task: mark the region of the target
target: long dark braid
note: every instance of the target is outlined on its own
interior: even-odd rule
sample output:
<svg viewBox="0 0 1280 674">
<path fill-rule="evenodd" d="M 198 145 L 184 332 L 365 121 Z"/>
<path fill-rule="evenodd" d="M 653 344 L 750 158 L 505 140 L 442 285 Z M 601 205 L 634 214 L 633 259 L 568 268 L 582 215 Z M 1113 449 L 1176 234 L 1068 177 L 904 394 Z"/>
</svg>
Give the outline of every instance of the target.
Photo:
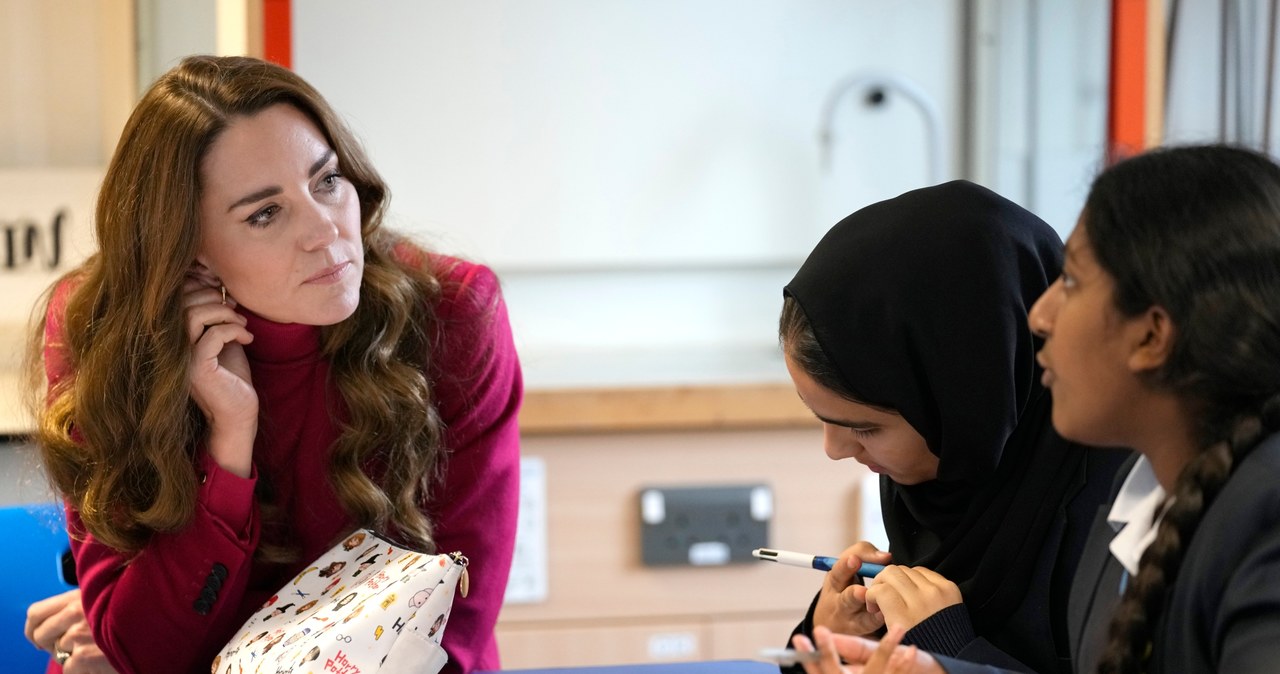
<svg viewBox="0 0 1280 674">
<path fill-rule="evenodd" d="M 1129 583 L 1109 629 L 1108 643 L 1099 665 L 1099 671 L 1105 674 L 1134 674 L 1145 671 L 1151 652 L 1153 636 L 1170 589 L 1179 572 L 1185 547 L 1195 533 L 1204 512 L 1227 481 L 1233 469 L 1268 433 L 1278 429 L 1275 423 L 1263 425 L 1258 416 L 1242 418 L 1230 440 L 1217 442 L 1201 453 L 1185 467 L 1179 478 L 1154 540 L 1142 555 L 1138 572 Z M 1274 407 L 1280 408 L 1279 399 Z"/>
<path fill-rule="evenodd" d="M 1158 304 L 1169 313 L 1177 334 L 1165 366 L 1150 375 L 1150 384 L 1178 394 L 1196 417 L 1197 440 L 1202 450 L 1186 465 L 1170 493 L 1155 539 L 1145 552 L 1115 614 L 1099 668 L 1104 674 L 1126 674 L 1148 671 L 1155 636 L 1187 548 L 1206 512 L 1236 467 L 1266 436 L 1280 430 L 1280 167 L 1261 154 L 1220 145 L 1161 149 L 1115 165 L 1096 179 L 1084 210 L 1083 224 L 1099 263 L 1115 281 L 1115 302 L 1121 313 L 1132 317 Z"/>
</svg>

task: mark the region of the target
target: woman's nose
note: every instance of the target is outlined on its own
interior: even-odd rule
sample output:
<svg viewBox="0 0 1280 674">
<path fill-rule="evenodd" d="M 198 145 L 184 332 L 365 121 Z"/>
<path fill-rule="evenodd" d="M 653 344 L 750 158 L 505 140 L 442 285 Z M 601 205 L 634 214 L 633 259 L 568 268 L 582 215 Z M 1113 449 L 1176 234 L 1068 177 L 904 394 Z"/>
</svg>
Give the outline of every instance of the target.
<svg viewBox="0 0 1280 674">
<path fill-rule="evenodd" d="M 1033 333 L 1041 337 L 1048 337 L 1052 331 L 1054 318 L 1061 301 L 1061 288 L 1062 280 L 1059 278 L 1048 288 L 1042 294 L 1033 305 L 1028 316 L 1028 324 Z"/>
<path fill-rule="evenodd" d="M 855 441 L 849 437 L 848 430 L 829 424 L 824 424 L 823 431 L 823 439 L 824 451 L 831 460 L 840 460 L 855 456 L 856 452 Z"/>
<path fill-rule="evenodd" d="M 332 214 L 321 205 L 314 203 L 305 215 L 304 231 L 302 233 L 302 248 L 308 251 L 321 250 L 330 245 L 338 238 L 338 228 Z"/>
</svg>

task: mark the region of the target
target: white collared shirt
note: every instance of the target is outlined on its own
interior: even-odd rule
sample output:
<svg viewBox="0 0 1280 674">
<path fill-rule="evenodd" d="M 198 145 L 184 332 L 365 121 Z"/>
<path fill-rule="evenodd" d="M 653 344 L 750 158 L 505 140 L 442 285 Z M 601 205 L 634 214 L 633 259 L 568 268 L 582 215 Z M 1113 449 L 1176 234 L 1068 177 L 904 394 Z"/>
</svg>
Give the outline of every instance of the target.
<svg viewBox="0 0 1280 674">
<path fill-rule="evenodd" d="M 1109 512 L 1107 522 L 1118 532 L 1109 545 L 1110 552 L 1124 567 L 1130 576 L 1137 574 L 1140 557 L 1155 538 L 1159 521 L 1155 516 L 1165 498 L 1165 491 L 1159 484 L 1146 457 L 1141 456 L 1128 475 Z"/>
</svg>

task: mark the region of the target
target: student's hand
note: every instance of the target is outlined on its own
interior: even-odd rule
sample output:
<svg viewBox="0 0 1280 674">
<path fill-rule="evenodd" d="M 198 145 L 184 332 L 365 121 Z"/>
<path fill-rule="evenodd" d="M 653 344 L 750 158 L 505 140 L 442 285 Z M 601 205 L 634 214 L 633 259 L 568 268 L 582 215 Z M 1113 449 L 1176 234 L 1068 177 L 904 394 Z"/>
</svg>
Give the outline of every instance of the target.
<svg viewBox="0 0 1280 674">
<path fill-rule="evenodd" d="M 906 630 L 894 625 L 880 642 L 850 635 L 834 634 L 824 628 L 814 628 L 817 647 L 822 653 L 820 661 L 802 663 L 806 674 L 946 674 L 941 666 L 929 653 L 920 651 L 914 646 L 905 647 L 898 645 Z M 793 645 L 798 651 L 811 652 L 815 647 L 804 635 L 795 635 Z M 841 665 L 842 658 L 848 665 Z"/>
<path fill-rule="evenodd" d="M 882 616 L 868 609 L 865 598 L 869 588 L 862 584 L 856 573 L 864 561 L 879 564 L 887 564 L 890 560 L 890 554 L 876 549 L 870 542 L 860 541 L 844 551 L 826 576 L 815 607 L 813 620 L 814 626 L 822 626 L 840 634 L 867 635 L 879 630 L 885 623 Z"/>
<path fill-rule="evenodd" d="M 243 478 L 251 474 L 253 442 L 257 432 L 258 402 L 243 345 L 252 342 L 253 336 L 246 328 L 247 320 L 235 311 L 235 300 L 228 296 L 224 305 L 219 283 L 206 268 L 196 265 L 188 275 L 184 288 L 188 337 L 193 346 L 190 365 L 191 396 L 210 424 L 209 449 L 211 457 L 223 468 Z"/>
<path fill-rule="evenodd" d="M 865 594 L 868 611 L 880 613 L 887 623 L 902 626 L 907 631 L 942 609 L 962 602 L 962 596 L 956 584 L 932 570 L 922 567 L 890 566 L 876 576 L 875 581 Z"/>
<path fill-rule="evenodd" d="M 52 654 L 70 653 L 62 662 L 64 674 L 112 674 L 116 672 L 94 641 L 83 612 L 80 590 L 74 589 L 32 604 L 28 609 L 24 631 L 27 639 L 39 648 Z"/>
</svg>

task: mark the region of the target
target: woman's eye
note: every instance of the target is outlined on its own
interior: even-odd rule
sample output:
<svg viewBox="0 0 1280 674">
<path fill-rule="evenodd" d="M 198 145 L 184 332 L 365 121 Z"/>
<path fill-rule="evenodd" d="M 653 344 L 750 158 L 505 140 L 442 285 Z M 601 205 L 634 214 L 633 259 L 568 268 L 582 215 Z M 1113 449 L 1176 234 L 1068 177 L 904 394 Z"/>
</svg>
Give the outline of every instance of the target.
<svg viewBox="0 0 1280 674">
<path fill-rule="evenodd" d="M 875 435 L 877 429 L 866 429 L 852 428 L 850 429 L 854 436 L 860 439 L 867 439 Z"/>
<path fill-rule="evenodd" d="M 1061 273 L 1060 277 L 1063 283 L 1064 288 L 1074 288 L 1076 284 L 1076 280 L 1071 275 L 1064 271 Z"/>
<path fill-rule="evenodd" d="M 245 221 L 252 227 L 265 227 L 276 214 L 280 210 L 278 206 L 271 205 L 257 211 L 248 217 Z"/>
<path fill-rule="evenodd" d="M 332 171 L 321 179 L 321 187 L 327 191 L 333 191 L 338 187 L 342 179 L 342 175 L 336 171 Z"/>
</svg>

